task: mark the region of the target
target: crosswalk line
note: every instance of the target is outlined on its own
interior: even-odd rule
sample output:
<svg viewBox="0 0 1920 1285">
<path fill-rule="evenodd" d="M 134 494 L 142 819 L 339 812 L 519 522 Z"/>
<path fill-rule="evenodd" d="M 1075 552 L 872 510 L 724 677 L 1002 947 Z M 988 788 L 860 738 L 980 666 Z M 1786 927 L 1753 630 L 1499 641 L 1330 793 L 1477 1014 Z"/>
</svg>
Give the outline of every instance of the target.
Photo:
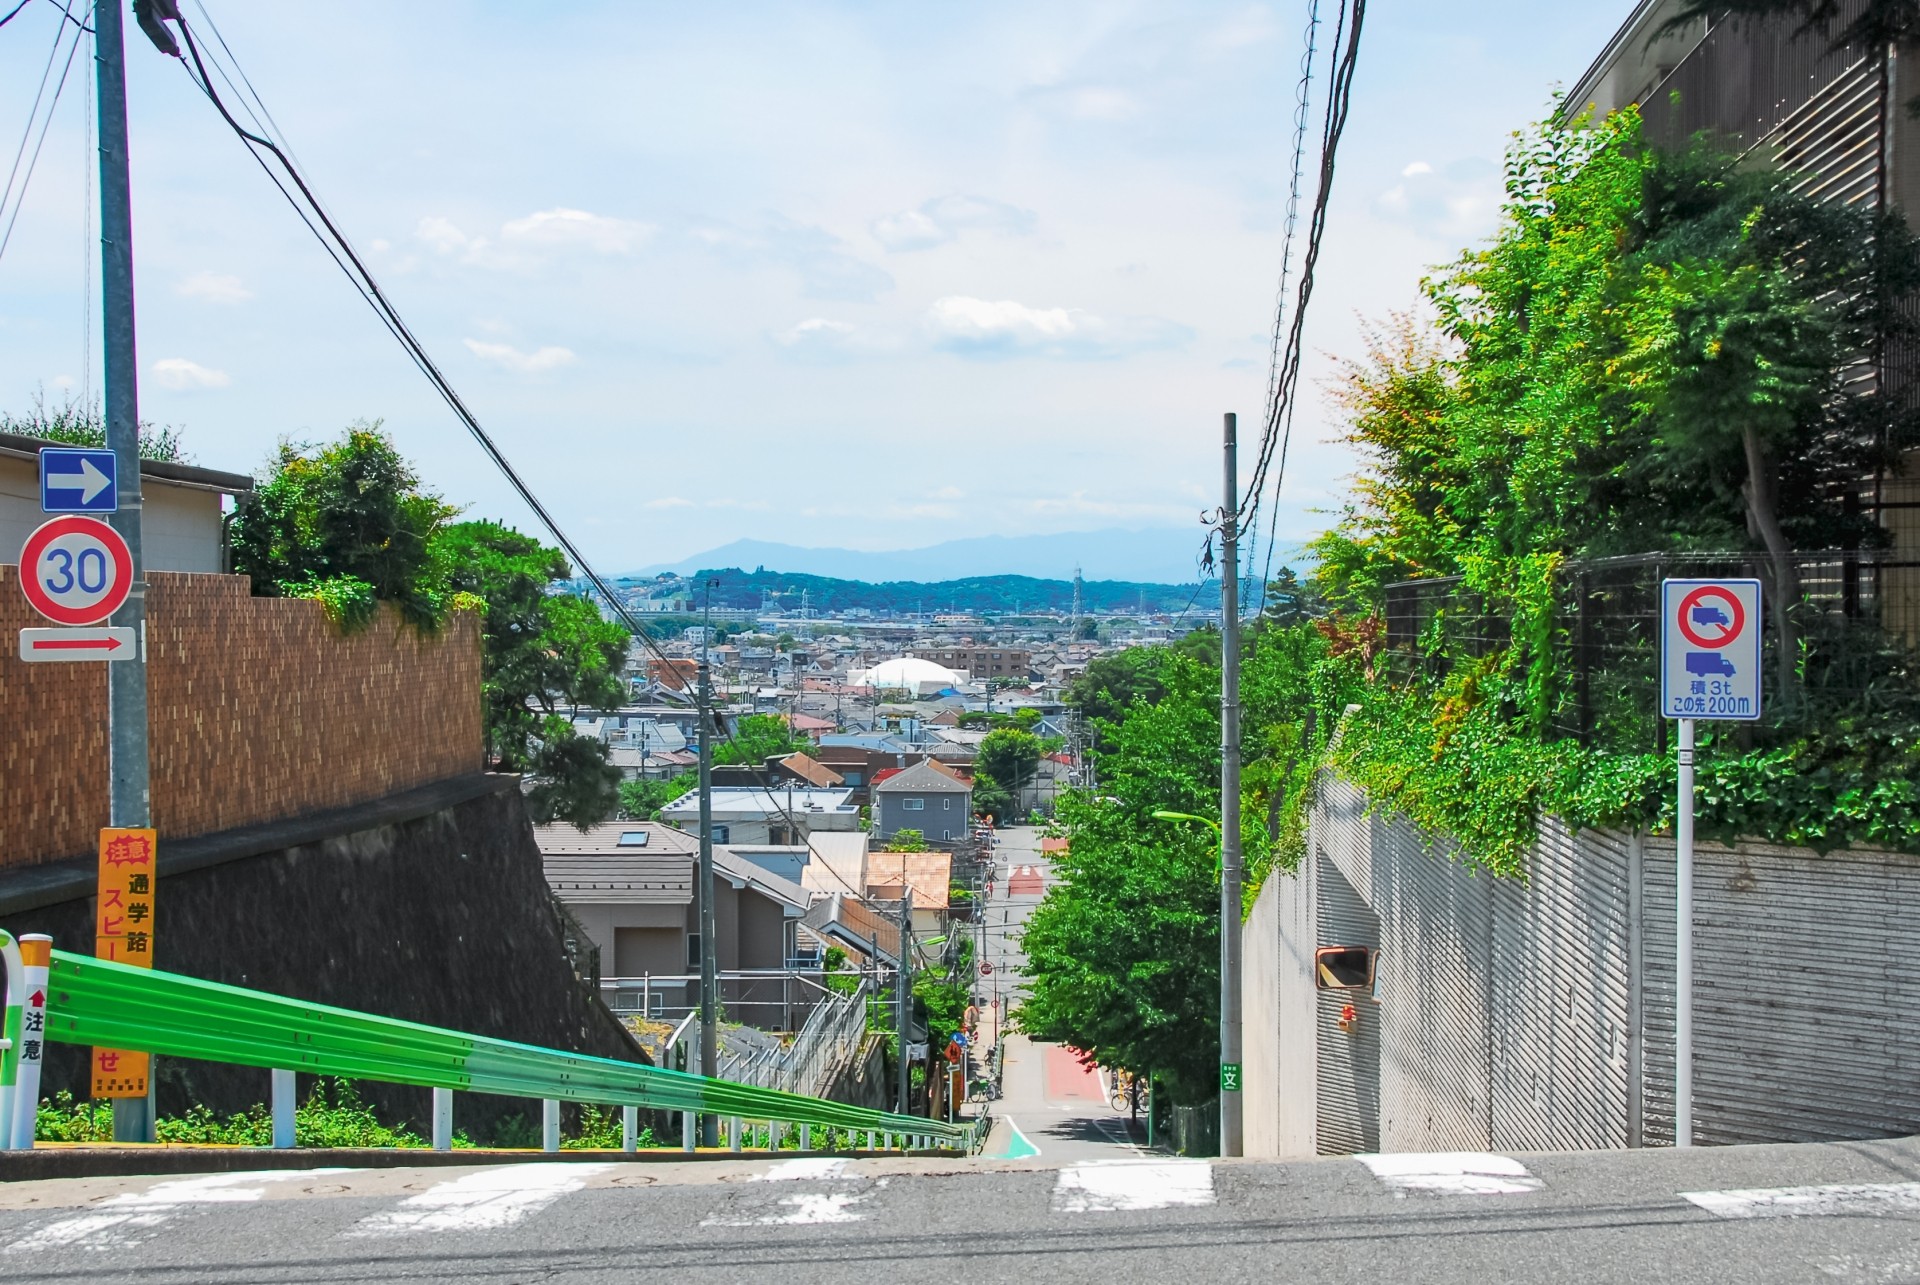
<svg viewBox="0 0 1920 1285">
<path fill-rule="evenodd" d="M 1361 1154 L 1353 1157 L 1368 1168 L 1381 1182 L 1397 1191 L 1468 1195 L 1498 1195 L 1519 1194 L 1541 1190 L 1545 1184 L 1512 1158 L 1490 1153 L 1459 1152 L 1455 1153 L 1409 1153 Z"/>
<path fill-rule="evenodd" d="M 767 1171 L 754 1176 L 754 1181 L 821 1181 L 841 1177 L 848 1163 L 844 1158 L 822 1157 L 805 1157 L 775 1161 Z"/>
<path fill-rule="evenodd" d="M 1117 1159 L 1084 1162 L 1067 1166 L 1060 1171 L 1053 1194 L 1053 1211 L 1061 1213 L 1141 1211 L 1180 1206 L 1205 1206 L 1215 1203 L 1212 1166 L 1204 1160 L 1149 1160 Z"/>
<path fill-rule="evenodd" d="M 373 1237 L 423 1233 L 493 1230 L 508 1227 L 586 1185 L 587 1179 L 613 1167 L 605 1164 L 545 1162 L 501 1166 L 471 1173 L 435 1186 L 400 1203 L 397 1207 L 366 1217 L 347 1231 L 348 1236 Z"/>
<path fill-rule="evenodd" d="M 1783 1188 L 1682 1192 L 1681 1197 L 1718 1217 L 1728 1219 L 1849 1215 L 1867 1217 L 1920 1212 L 1920 1182 L 1875 1184 L 1837 1184 Z"/>
<path fill-rule="evenodd" d="M 810 1183 L 821 1189 L 768 1198 L 772 1194 L 750 1196 L 738 1188 L 730 1194 L 728 1208 L 702 1220 L 702 1226 L 729 1227 L 799 1225 L 858 1222 L 866 1215 L 855 1208 L 871 1200 L 889 1181 L 885 1178 L 874 1179 L 849 1171 L 846 1159 L 829 1157 L 803 1157 L 779 1161 L 752 1178 L 755 1183 Z"/>
<path fill-rule="evenodd" d="M 246 1172 L 206 1175 L 160 1183 L 144 1191 L 124 1193 L 108 1198 L 91 1211 L 52 1222 L 5 1246 L 7 1254 L 71 1246 L 100 1251 L 140 1242 L 150 1232 L 195 1206 L 256 1202 L 264 1198 L 266 1184 L 308 1179 L 316 1175 L 349 1172 L 341 1167 L 295 1171 Z"/>
</svg>

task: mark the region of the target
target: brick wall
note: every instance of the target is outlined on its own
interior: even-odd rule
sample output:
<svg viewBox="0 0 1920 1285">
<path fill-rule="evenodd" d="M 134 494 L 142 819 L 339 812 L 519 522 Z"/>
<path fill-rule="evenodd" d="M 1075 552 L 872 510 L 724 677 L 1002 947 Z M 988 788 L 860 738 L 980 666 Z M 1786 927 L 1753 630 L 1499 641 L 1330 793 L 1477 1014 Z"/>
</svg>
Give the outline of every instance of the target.
<svg viewBox="0 0 1920 1285">
<path fill-rule="evenodd" d="M 483 769 L 479 621 L 461 612 L 436 637 L 424 638 L 400 626 L 390 611 L 364 632 L 343 637 L 312 602 L 252 598 L 245 577 L 150 573 L 148 625 L 151 777 L 154 821 L 164 839 L 212 832 L 358 803 L 424 784 Z M 0 566 L 0 868 L 88 853 L 108 816 L 105 664 L 27 664 L 18 659 L 17 630 L 46 623 L 23 600 L 16 566 Z"/>
</svg>

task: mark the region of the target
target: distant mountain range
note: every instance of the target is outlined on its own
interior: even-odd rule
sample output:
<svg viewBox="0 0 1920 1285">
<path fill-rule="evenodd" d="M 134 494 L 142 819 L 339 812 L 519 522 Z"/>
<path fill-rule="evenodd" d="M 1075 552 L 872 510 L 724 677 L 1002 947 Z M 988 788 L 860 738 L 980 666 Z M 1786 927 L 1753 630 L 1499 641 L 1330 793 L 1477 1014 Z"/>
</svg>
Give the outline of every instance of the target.
<svg viewBox="0 0 1920 1285">
<path fill-rule="evenodd" d="M 1192 529 L 1110 530 L 1031 536 L 992 536 L 957 539 L 913 550 L 873 552 L 834 548 L 811 548 L 758 540 L 742 540 L 671 562 L 655 564 L 629 574 L 638 578 L 670 572 L 682 576 L 710 568 L 762 569 L 873 583 L 910 581 L 933 582 L 1004 575 L 1071 581 L 1077 565 L 1085 579 L 1166 585 L 1193 584 L 1200 578 L 1197 561 L 1206 535 L 1197 523 Z"/>
</svg>

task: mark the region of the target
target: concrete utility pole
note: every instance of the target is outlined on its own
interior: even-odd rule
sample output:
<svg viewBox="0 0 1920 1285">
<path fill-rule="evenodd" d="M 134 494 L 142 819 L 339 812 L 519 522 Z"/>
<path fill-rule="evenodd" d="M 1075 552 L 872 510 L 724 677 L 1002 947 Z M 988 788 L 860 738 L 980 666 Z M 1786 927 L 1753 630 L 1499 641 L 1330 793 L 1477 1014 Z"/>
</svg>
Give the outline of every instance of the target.
<svg viewBox="0 0 1920 1285">
<path fill-rule="evenodd" d="M 137 371 L 123 18 L 120 0 L 107 0 L 96 8 L 95 19 L 101 200 L 104 409 L 107 442 L 117 457 L 118 507 L 108 520 L 127 542 L 132 556 L 132 591 L 110 623 L 136 631 L 138 652 L 134 660 L 107 665 L 109 693 L 110 825 L 145 829 L 150 823 L 148 717 L 143 550 L 141 536 L 142 490 L 139 464 Z M 154 1142 L 153 1095 L 143 1099 L 114 1099 L 115 1141 Z"/>
<path fill-rule="evenodd" d="M 898 1101 L 897 1111 L 901 1114 L 909 1113 L 910 1075 L 909 1046 L 912 1008 L 911 929 L 912 897 L 910 886 L 903 886 L 899 932 L 898 963 L 896 978 L 897 1023 L 899 1050 L 897 1083 Z"/>
<path fill-rule="evenodd" d="M 1221 512 L 1222 555 L 1221 835 L 1220 1151 L 1223 1158 L 1242 1155 L 1241 1034 L 1241 917 L 1242 885 L 1240 806 L 1240 667 L 1238 606 L 1237 416 L 1229 412 L 1224 418 L 1224 505 Z"/>
<path fill-rule="evenodd" d="M 698 900 L 700 932 L 700 978 L 701 1068 L 703 1075 L 716 1076 L 718 1069 L 717 943 L 712 828 L 712 699 L 709 658 L 711 607 L 711 587 L 709 583 L 706 619 L 697 676 L 699 728 L 698 754 L 699 826 Z M 700 1118 L 701 1146 L 718 1147 L 718 1117 L 707 1113 Z"/>
</svg>

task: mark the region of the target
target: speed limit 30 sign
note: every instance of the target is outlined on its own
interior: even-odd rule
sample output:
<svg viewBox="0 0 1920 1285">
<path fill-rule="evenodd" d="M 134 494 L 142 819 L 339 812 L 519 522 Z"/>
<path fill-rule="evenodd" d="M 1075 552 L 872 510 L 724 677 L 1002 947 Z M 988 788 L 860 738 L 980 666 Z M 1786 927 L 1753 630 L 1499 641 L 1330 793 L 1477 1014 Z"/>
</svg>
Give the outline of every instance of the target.
<svg viewBox="0 0 1920 1285">
<path fill-rule="evenodd" d="M 71 626 L 91 625 L 109 618 L 127 599 L 133 583 L 133 560 L 125 539 L 102 520 L 78 515 L 66 515 L 51 519 L 36 529 L 25 542 L 20 557 L 21 584 L 27 600 L 41 615 L 59 624 Z"/>
</svg>

